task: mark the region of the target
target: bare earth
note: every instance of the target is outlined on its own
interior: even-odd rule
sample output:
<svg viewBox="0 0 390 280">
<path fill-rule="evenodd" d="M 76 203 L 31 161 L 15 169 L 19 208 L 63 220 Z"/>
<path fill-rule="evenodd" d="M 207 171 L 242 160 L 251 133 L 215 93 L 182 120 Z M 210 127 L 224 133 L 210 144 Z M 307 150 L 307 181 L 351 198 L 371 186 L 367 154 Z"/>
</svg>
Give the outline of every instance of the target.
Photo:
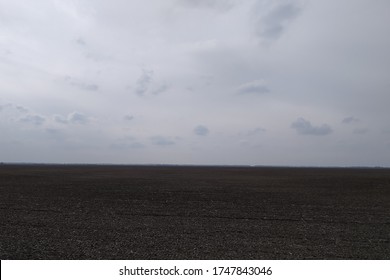
<svg viewBox="0 0 390 280">
<path fill-rule="evenodd" d="M 315 168 L 221 167 L 137 166 L 59 165 L 11 165 L 1 164 L 0 169 L 0 259 L 336 259 L 390 259 L 390 169 Z"/>
</svg>

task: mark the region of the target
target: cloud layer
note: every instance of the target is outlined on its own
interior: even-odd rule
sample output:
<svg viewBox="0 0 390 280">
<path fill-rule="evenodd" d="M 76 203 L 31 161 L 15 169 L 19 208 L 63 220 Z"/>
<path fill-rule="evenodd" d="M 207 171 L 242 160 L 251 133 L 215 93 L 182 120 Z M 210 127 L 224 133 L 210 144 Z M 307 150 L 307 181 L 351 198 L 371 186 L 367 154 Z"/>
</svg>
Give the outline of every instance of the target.
<svg viewBox="0 0 390 280">
<path fill-rule="evenodd" d="M 75 162 L 213 164 L 308 165 L 349 165 L 390 166 L 389 108 L 390 39 L 388 35 L 390 1 L 357 1 L 268 0 L 219 0 L 115 1 L 115 5 L 106 1 L 59 1 L 41 0 L 29 6 L 22 0 L 0 1 L 0 160 L 14 162 Z"/>
</svg>

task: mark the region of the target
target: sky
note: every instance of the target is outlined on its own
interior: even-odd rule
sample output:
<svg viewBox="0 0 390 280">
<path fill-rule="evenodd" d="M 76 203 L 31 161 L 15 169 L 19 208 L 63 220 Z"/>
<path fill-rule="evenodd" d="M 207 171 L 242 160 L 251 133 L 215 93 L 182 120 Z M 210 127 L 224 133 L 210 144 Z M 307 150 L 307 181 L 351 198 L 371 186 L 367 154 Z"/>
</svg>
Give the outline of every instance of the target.
<svg viewBox="0 0 390 280">
<path fill-rule="evenodd" d="M 390 166 L 390 0 L 224 0 L 111 0 L 38 0 L 33 2 L 26 0 L 0 0 L 0 162 L 72 163 L 250 165 L 325 166 Z"/>
</svg>

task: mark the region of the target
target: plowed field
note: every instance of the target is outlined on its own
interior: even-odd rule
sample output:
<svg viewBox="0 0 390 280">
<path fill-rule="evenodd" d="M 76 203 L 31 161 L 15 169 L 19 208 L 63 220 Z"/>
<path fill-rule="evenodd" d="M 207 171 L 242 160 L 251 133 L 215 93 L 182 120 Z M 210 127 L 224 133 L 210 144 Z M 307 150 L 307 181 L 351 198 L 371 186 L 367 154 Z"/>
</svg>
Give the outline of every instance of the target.
<svg viewBox="0 0 390 280">
<path fill-rule="evenodd" d="M 52 165 L 4 165 L 0 166 L 0 259 L 390 259 L 390 169 L 240 167 L 144 166 Z"/>
</svg>

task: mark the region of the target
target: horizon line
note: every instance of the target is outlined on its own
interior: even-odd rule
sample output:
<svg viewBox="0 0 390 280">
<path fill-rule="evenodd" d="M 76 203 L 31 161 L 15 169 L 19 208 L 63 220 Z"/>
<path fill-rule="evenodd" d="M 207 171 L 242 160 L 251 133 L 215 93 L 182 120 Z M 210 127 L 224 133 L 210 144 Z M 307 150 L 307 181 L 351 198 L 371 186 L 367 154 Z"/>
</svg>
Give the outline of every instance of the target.
<svg viewBox="0 0 390 280">
<path fill-rule="evenodd" d="M 45 162 L 0 162 L 0 165 L 45 165 L 68 166 L 131 166 L 156 166 L 179 167 L 241 167 L 264 168 L 343 168 L 372 169 L 389 169 L 390 166 L 385 166 L 353 165 L 278 165 L 256 164 L 195 164 L 185 163 L 181 164 L 169 163 L 63 163 L 57 162 L 53 163 Z"/>
</svg>

